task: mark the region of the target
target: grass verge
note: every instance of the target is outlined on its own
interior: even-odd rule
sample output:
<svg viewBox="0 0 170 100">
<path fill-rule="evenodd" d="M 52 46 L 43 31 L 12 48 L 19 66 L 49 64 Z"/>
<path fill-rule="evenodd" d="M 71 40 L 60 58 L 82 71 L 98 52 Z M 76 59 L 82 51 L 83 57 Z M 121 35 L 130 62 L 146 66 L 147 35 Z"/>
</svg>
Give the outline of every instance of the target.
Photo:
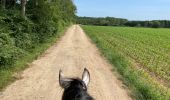
<svg viewBox="0 0 170 100">
<path fill-rule="evenodd" d="M 7 86 L 11 83 L 18 79 L 18 77 L 17 77 L 13 74 L 18 73 L 22 71 L 27 68 L 28 68 L 29 64 L 30 63 L 34 60 L 38 58 L 42 53 L 55 43 L 56 43 L 56 42 L 65 32 L 65 30 L 64 30 L 60 32 L 54 36 L 48 39 L 45 43 L 41 44 L 39 44 L 32 50 L 31 50 L 32 52 L 27 54 L 27 55 L 17 60 L 15 64 L 11 67 L 5 68 L 1 68 L 0 71 L 0 91 L 2 91 Z"/>
<path fill-rule="evenodd" d="M 89 26 L 82 26 L 86 33 L 92 40 L 96 45 L 102 53 L 108 60 L 116 69 L 122 76 L 122 79 L 124 83 L 128 86 L 131 91 L 132 89 L 132 95 L 133 99 L 140 100 L 170 100 L 170 94 L 169 89 L 167 90 L 163 88 L 157 84 L 154 83 L 152 79 L 145 71 L 136 69 L 135 68 L 129 59 L 124 55 L 120 53 L 112 48 L 109 47 L 109 44 L 105 44 L 105 39 L 104 41 L 103 37 L 98 36 L 97 34 L 101 34 L 95 31 L 95 27 Z"/>
</svg>

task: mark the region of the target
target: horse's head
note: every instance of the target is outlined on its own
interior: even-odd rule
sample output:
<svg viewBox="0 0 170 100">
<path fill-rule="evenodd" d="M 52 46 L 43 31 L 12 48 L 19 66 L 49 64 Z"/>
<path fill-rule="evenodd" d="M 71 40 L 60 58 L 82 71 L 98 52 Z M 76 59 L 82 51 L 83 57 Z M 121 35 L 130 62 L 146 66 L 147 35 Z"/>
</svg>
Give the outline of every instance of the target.
<svg viewBox="0 0 170 100">
<path fill-rule="evenodd" d="M 62 88 L 64 88 L 64 92 L 63 95 L 62 100 L 93 100 L 91 96 L 87 93 L 87 85 L 89 84 L 90 80 L 90 75 L 89 71 L 85 68 L 83 73 L 82 75 L 82 79 L 76 78 L 64 78 L 62 71 L 60 69 L 59 76 L 59 83 Z"/>
</svg>

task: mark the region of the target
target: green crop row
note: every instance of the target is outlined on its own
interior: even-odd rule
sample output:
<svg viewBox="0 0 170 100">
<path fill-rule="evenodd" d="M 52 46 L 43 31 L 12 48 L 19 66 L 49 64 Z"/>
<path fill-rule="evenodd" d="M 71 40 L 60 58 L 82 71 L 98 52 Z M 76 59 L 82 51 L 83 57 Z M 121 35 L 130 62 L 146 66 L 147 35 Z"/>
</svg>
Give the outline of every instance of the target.
<svg viewBox="0 0 170 100">
<path fill-rule="evenodd" d="M 169 91 L 170 83 L 169 85 L 170 79 L 170 45 L 170 29 L 161 29 L 141 28 L 119 27 L 115 27 L 93 26 L 82 26 L 85 31 L 89 36 L 96 44 L 100 49 L 101 51 L 112 64 L 116 67 L 118 71 L 124 78 L 124 79 L 127 83 L 127 85 L 133 87 L 136 92 L 134 94 L 137 99 L 146 100 L 169 100 L 170 98 L 170 89 Z"/>
</svg>

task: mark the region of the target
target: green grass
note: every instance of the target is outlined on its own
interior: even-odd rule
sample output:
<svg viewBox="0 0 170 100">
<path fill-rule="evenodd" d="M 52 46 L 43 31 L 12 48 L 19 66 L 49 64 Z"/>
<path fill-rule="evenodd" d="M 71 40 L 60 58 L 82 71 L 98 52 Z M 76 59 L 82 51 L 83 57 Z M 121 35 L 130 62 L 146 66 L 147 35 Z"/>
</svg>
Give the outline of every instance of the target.
<svg viewBox="0 0 170 100">
<path fill-rule="evenodd" d="M 56 34 L 56 36 L 54 36 L 48 39 L 45 43 L 37 45 L 36 48 L 35 47 L 32 51 L 31 49 L 32 52 L 28 53 L 27 55 L 22 58 L 18 59 L 16 63 L 14 65 L 7 68 L 1 68 L 0 71 L 0 91 L 1 91 L 8 85 L 13 82 L 18 78 L 14 76 L 15 73 L 19 73 L 20 72 L 26 68 L 28 68 L 29 64 L 30 63 L 34 60 L 38 58 L 42 53 L 55 43 L 56 43 L 56 42 L 59 38 L 60 37 L 65 33 L 64 30 Z"/>
<path fill-rule="evenodd" d="M 141 100 L 170 100 L 170 55 L 170 29 L 163 29 L 141 28 L 119 27 L 114 27 L 94 26 L 82 26 L 82 27 L 90 38 L 91 38 L 106 58 L 114 65 L 118 72 L 122 75 L 124 83 L 132 90 L 132 95 L 134 99 Z"/>
</svg>

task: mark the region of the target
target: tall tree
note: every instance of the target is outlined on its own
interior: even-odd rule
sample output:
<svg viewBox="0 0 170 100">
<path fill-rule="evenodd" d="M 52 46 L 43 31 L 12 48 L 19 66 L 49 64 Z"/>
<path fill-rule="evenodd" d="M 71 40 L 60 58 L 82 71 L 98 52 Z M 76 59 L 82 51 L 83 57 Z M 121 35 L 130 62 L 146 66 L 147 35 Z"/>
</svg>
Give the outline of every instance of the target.
<svg viewBox="0 0 170 100">
<path fill-rule="evenodd" d="M 26 4 L 27 1 L 25 0 L 21 0 L 21 15 L 24 19 L 25 17 Z"/>
</svg>

